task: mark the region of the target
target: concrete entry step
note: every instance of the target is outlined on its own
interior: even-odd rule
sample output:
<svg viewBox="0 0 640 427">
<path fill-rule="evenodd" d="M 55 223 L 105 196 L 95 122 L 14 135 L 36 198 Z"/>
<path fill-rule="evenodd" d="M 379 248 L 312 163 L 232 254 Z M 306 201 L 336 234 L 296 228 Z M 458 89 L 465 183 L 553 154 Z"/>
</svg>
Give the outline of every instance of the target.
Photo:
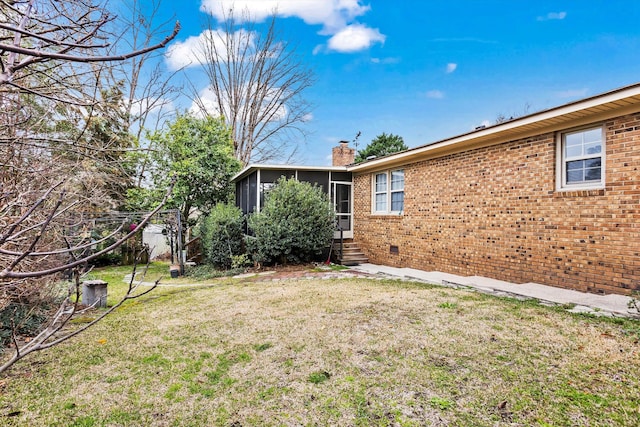
<svg viewBox="0 0 640 427">
<path fill-rule="evenodd" d="M 364 263 L 368 263 L 368 258 L 362 251 L 358 245 L 351 239 L 343 240 L 342 245 L 341 245 L 340 241 L 334 241 L 333 246 L 333 251 L 336 262 L 342 265 L 349 266 L 355 266 Z"/>
</svg>

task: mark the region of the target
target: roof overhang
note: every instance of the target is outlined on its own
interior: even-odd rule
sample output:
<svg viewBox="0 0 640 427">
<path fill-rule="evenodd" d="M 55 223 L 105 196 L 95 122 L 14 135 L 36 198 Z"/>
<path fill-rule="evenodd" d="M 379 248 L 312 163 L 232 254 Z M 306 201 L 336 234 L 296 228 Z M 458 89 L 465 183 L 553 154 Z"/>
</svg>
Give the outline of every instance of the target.
<svg viewBox="0 0 640 427">
<path fill-rule="evenodd" d="M 234 182 L 243 178 L 257 170 L 283 170 L 306 171 L 348 172 L 347 166 L 314 166 L 292 165 L 255 164 L 250 164 L 232 177 L 231 181 Z"/>
<path fill-rule="evenodd" d="M 395 167 L 432 158 L 520 139 L 606 120 L 619 116 L 640 111 L 640 83 L 598 95 L 525 116 L 499 124 L 390 155 L 348 167 L 348 170 L 357 174 Z"/>
</svg>

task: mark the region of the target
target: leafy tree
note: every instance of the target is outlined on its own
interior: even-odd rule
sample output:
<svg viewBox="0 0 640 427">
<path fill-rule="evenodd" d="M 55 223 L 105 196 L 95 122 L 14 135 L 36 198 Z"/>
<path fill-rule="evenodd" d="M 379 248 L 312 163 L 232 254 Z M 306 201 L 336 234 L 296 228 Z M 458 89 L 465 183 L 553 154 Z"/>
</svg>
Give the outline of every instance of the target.
<svg viewBox="0 0 640 427">
<path fill-rule="evenodd" d="M 179 115 L 166 131 L 159 131 L 149 137 L 155 149 L 155 169 L 152 174 L 156 188 L 163 188 L 172 176 L 176 177 L 172 205 L 181 210 L 184 219 L 188 219 L 195 209 L 207 214 L 213 206 L 220 202 L 227 202 L 232 193 L 231 177 L 240 169 L 240 163 L 234 157 L 233 144 L 230 131 L 222 118 L 214 118 L 210 116 L 199 118 L 189 114 Z"/>
<path fill-rule="evenodd" d="M 323 193 L 322 189 L 305 182 L 300 182 L 294 179 L 287 180 L 282 177 L 269 193 L 262 210 L 249 217 L 248 223 L 255 236 L 249 238 L 247 242 L 248 250 L 253 256 L 255 261 L 268 263 L 277 262 L 284 264 L 291 262 L 296 263 L 310 261 L 322 253 L 325 248 L 329 245 L 333 236 L 335 216 L 335 212 L 327 194 Z"/>
<path fill-rule="evenodd" d="M 219 203 L 212 209 L 210 213 L 200 220 L 195 234 L 201 238 L 204 258 L 207 262 L 218 268 L 230 268 L 232 265 L 233 257 L 243 253 L 243 223 L 244 219 L 242 213 L 238 208 L 231 204 Z"/>
<path fill-rule="evenodd" d="M 360 163 L 366 161 L 367 157 L 374 156 L 379 157 L 384 156 L 408 149 L 401 136 L 391 134 L 387 134 L 383 132 L 383 133 L 372 140 L 363 150 L 359 150 L 354 163 Z"/>
</svg>

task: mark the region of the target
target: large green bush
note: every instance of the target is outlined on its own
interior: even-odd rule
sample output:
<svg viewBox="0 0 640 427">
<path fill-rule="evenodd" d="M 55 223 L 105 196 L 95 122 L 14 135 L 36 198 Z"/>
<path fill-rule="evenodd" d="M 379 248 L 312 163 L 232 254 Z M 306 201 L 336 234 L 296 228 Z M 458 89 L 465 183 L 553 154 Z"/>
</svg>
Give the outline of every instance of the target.
<svg viewBox="0 0 640 427">
<path fill-rule="evenodd" d="M 328 197 L 320 188 L 304 182 L 300 182 L 294 179 L 288 180 L 281 178 L 267 196 L 264 207 L 261 211 L 250 216 L 248 222 L 254 236 L 248 239 L 247 246 L 255 261 L 267 263 L 277 262 L 282 264 L 291 263 L 307 262 L 317 258 L 331 242 L 334 229 L 335 213 Z"/>
<path fill-rule="evenodd" d="M 219 203 L 212 209 L 208 215 L 200 219 L 199 225 L 196 229 L 196 235 L 201 238 L 203 249 L 203 255 L 206 262 L 216 267 L 228 269 L 232 266 L 233 257 L 243 253 L 243 216 L 241 211 L 237 207 L 227 204 Z"/>
</svg>

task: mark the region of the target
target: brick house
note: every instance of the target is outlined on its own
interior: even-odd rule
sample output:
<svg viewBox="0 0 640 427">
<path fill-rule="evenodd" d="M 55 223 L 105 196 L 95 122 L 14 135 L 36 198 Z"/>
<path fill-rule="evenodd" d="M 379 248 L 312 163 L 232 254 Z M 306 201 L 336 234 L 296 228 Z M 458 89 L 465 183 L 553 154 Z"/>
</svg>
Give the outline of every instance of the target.
<svg viewBox="0 0 640 427">
<path fill-rule="evenodd" d="M 640 83 L 395 154 L 346 167 L 353 177 L 352 200 L 353 237 L 372 263 L 444 272 L 467 276 L 478 275 L 519 283 L 533 282 L 596 293 L 629 293 L 640 288 Z"/>
</svg>

